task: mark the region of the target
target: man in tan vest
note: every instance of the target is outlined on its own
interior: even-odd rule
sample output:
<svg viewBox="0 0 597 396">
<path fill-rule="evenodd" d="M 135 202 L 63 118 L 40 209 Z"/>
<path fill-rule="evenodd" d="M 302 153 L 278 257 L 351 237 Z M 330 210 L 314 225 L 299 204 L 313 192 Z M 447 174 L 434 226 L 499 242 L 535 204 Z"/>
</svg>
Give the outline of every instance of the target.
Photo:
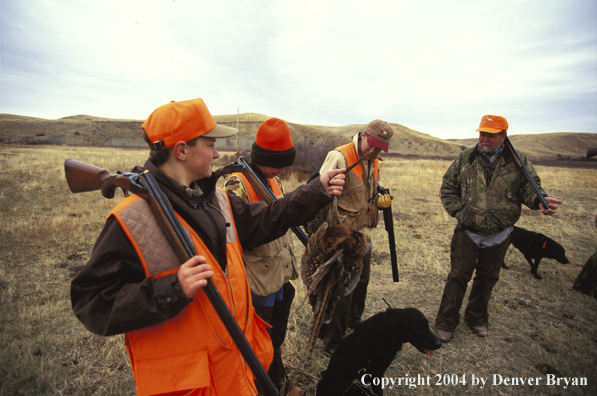
<svg viewBox="0 0 597 396">
<path fill-rule="evenodd" d="M 268 373 L 274 384 L 281 390 L 280 395 L 300 396 L 304 392 L 290 384 L 281 358 L 281 346 L 285 339 L 291 305 L 295 295 L 295 289 L 289 281 L 298 278 L 297 261 L 293 252 L 292 231 L 288 230 L 287 234 L 269 243 L 243 251 L 243 257 L 250 286 L 255 312 L 272 327 L 269 331 L 274 349 L 274 357 Z M 281 198 L 284 194 L 278 175 L 285 173 L 286 168 L 293 165 L 296 155 L 296 150 L 291 139 L 289 128 L 283 120 L 271 117 L 260 125 L 253 143 L 249 165 L 264 185 L 269 187 L 277 199 Z M 247 202 L 258 202 L 265 203 L 245 176 L 241 173 L 234 173 L 226 181 L 225 186 L 226 192 L 235 194 Z"/>
<path fill-rule="evenodd" d="M 351 142 L 329 152 L 320 170 L 320 175 L 329 170 L 346 168 L 358 161 L 361 162 L 346 174 L 344 190 L 338 201 L 339 214 L 346 217 L 344 221 L 350 228 L 363 232 L 370 243 L 370 231 L 377 226 L 379 219 L 378 209 L 384 209 L 379 207 L 377 201 L 380 164 L 378 156 L 381 151 L 387 152 L 393 132 L 392 128 L 387 122 L 380 120 L 373 120 L 365 129 L 354 136 Z M 362 321 L 361 317 L 364 309 L 370 274 L 371 248 L 363 258 L 363 268 L 360 279 L 354 291 L 340 300 L 330 323 L 320 332 L 328 353 L 332 353 L 344 337 L 347 327 L 354 328 Z"/>
</svg>

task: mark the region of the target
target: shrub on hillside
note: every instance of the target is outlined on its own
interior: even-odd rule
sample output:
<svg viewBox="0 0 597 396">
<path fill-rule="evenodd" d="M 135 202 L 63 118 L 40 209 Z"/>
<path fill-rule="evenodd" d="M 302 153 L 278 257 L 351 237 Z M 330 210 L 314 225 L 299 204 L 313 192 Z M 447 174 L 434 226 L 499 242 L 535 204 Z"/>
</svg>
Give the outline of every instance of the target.
<svg viewBox="0 0 597 396">
<path fill-rule="evenodd" d="M 328 152 L 335 147 L 322 145 L 323 146 L 315 146 L 301 142 L 294 145 L 297 151 L 297 155 L 294 163 L 292 167 L 293 171 L 310 174 L 318 172 L 326 157 Z"/>
</svg>

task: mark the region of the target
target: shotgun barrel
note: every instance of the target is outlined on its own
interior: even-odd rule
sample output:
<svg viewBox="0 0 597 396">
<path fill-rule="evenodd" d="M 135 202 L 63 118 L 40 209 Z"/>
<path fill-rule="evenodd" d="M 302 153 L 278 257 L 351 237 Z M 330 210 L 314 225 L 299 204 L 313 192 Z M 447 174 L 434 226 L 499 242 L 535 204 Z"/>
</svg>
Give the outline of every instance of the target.
<svg viewBox="0 0 597 396">
<path fill-rule="evenodd" d="M 107 170 L 69 158 L 65 163 L 65 173 L 69 187 L 73 193 L 101 190 L 105 198 L 113 198 L 115 189 L 119 187 L 131 192 L 150 197 L 150 207 L 161 229 L 181 264 L 197 254 L 194 245 L 187 235 L 182 225 L 177 218 L 167 198 L 159 186 L 154 176 L 148 170 L 141 174 L 133 173 L 110 174 Z M 269 396 L 277 396 L 278 393 L 274 385 L 230 311 L 210 277 L 203 289 L 212 305 L 262 388 L 262 392 Z"/>
<path fill-rule="evenodd" d="M 247 178 L 252 187 L 253 187 L 259 196 L 268 204 L 277 199 L 269 186 L 264 184 L 257 175 L 246 160 L 244 156 L 240 156 L 236 162 L 242 166 L 242 170 L 240 170 Z M 291 227 L 291 229 L 302 243 L 306 246 L 309 240 L 309 238 L 305 232 L 300 228 L 296 226 Z"/>
<path fill-rule="evenodd" d="M 513 155 L 515 163 L 521 170 L 524 176 L 528 182 L 539 199 L 545 210 L 547 210 L 550 208 L 544 196 L 532 175 L 521 158 L 519 154 L 512 144 L 509 138 L 506 136 L 504 143 Z"/>
<path fill-rule="evenodd" d="M 150 196 L 152 209 L 160 227 L 169 240 L 178 241 L 171 245 L 180 259 L 183 263 L 197 254 L 193 243 L 186 234 L 182 225 L 178 220 L 167 198 L 159 186 L 154 176 L 148 170 L 139 175 Z M 273 396 L 277 395 L 276 388 L 246 338 L 221 296 L 212 279 L 208 277 L 207 284 L 203 289 L 206 295 L 253 373 L 266 394 Z"/>
<path fill-rule="evenodd" d="M 393 282 L 399 282 L 399 274 L 397 258 L 393 218 L 392 208 L 391 205 L 387 208 L 382 209 L 384 221 L 385 229 L 388 234 L 391 263 Z M 389 189 L 385 188 L 378 184 L 378 193 L 383 195 L 390 194 Z"/>
</svg>

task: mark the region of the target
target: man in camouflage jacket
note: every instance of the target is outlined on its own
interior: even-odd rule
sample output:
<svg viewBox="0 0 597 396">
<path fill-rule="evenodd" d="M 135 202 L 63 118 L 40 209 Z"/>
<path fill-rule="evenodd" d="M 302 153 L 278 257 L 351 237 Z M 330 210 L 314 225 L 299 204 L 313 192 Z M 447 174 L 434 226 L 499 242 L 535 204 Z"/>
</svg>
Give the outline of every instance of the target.
<svg viewBox="0 0 597 396">
<path fill-rule="evenodd" d="M 546 196 L 550 208 L 546 209 L 539 205 L 539 199 L 513 160 L 512 155 L 503 145 L 507 135 L 508 124 L 505 118 L 500 116 L 486 115 L 481 119 L 479 144 L 462 152 L 445 173 L 440 192 L 442 203 L 447 212 L 458 221 L 451 243 L 451 266 L 436 319 L 439 339 L 448 343 L 460 321 L 460 310 L 468 283 L 476 271 L 464 319 L 473 332 L 482 337 L 487 336 L 488 316 L 487 308 L 491 292 L 498 279 L 501 266 L 510 242 L 510 234 L 521 213 L 521 203 L 534 210 L 540 209 L 544 215 L 552 215 L 561 201 Z M 540 188 L 540 179 L 532 165 L 525 156 L 520 155 Z"/>
</svg>

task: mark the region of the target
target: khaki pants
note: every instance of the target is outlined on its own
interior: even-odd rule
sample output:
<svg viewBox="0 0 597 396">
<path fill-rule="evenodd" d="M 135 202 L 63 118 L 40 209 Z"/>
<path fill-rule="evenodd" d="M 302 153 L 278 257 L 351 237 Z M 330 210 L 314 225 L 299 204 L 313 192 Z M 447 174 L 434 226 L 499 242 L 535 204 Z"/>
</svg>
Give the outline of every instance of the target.
<svg viewBox="0 0 597 396">
<path fill-rule="evenodd" d="M 472 286 L 464 316 L 464 321 L 470 326 L 488 326 L 488 304 L 492 290 L 499 278 L 499 273 L 510 243 L 510 235 L 505 241 L 498 245 L 481 249 L 474 243 L 464 230 L 456 227 L 451 243 L 451 269 L 447 278 L 442 298 L 436 319 L 436 327 L 443 330 L 453 332 L 460 322 L 460 310 L 466 291 L 468 283 L 475 272 Z"/>
</svg>

